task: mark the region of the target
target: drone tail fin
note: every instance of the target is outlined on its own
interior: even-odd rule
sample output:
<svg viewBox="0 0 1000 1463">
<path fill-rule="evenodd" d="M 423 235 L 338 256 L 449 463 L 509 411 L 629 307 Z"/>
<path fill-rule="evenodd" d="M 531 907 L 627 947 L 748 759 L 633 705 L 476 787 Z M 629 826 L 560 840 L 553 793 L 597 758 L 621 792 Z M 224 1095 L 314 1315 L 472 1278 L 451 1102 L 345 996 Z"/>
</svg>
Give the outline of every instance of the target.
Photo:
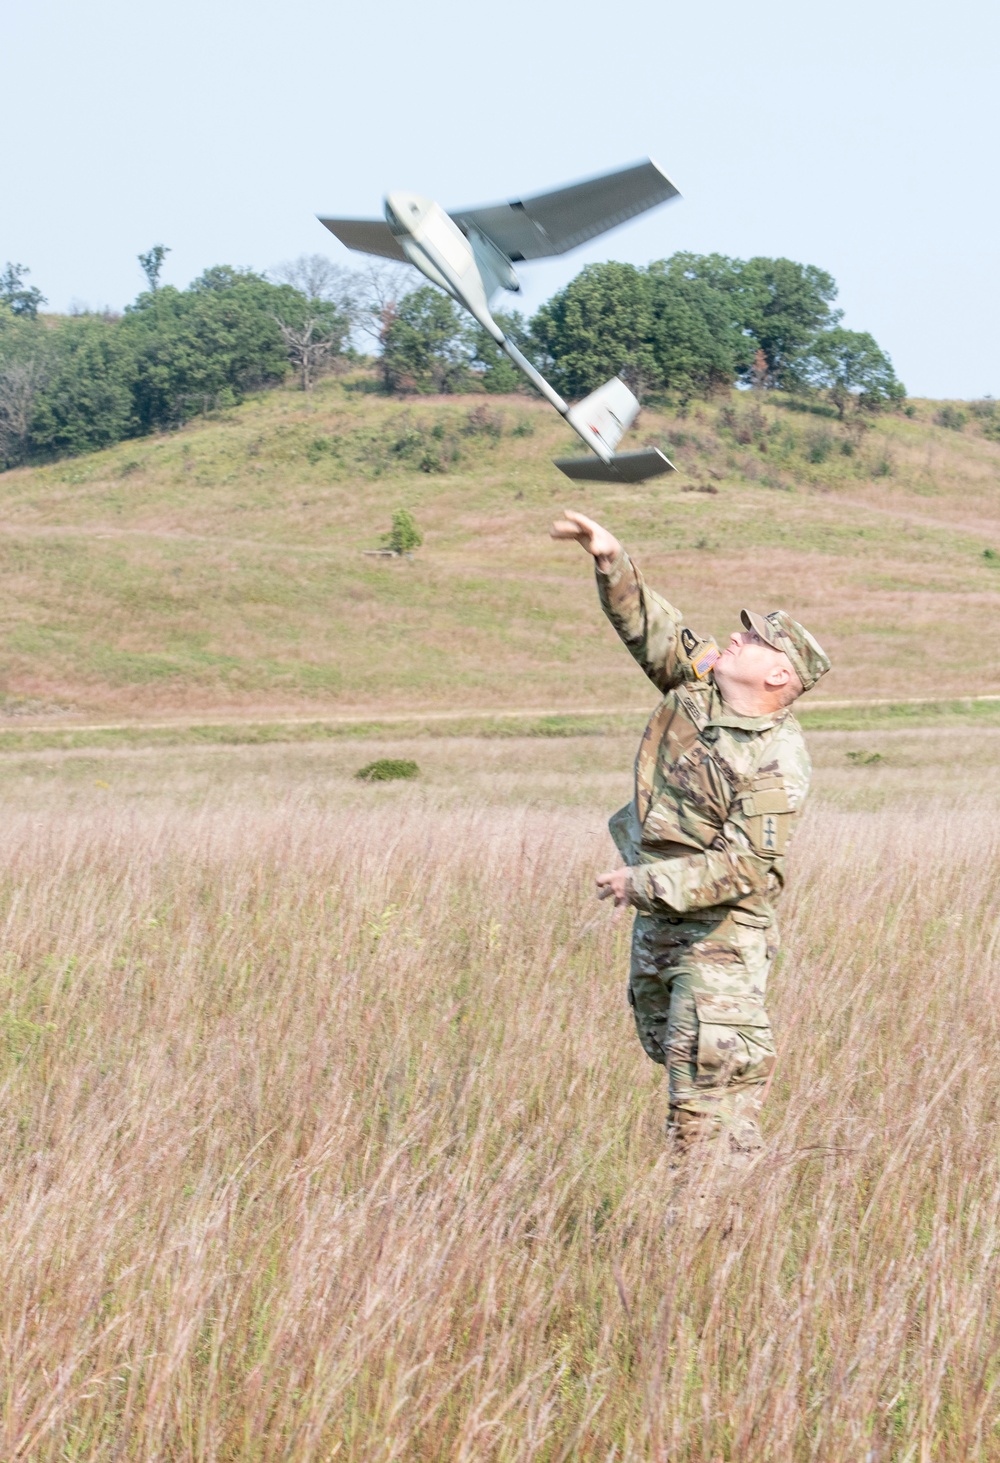
<svg viewBox="0 0 1000 1463">
<path fill-rule="evenodd" d="M 555 459 L 554 465 L 572 480 L 608 483 L 638 483 L 676 470 L 674 466 L 658 448 L 652 447 L 613 455 L 607 463 L 594 457 Z"/>
<path fill-rule="evenodd" d="M 569 424 L 606 464 L 610 460 L 625 433 L 633 423 L 639 411 L 639 402 L 622 380 L 616 376 L 571 408 L 566 417 Z"/>
</svg>

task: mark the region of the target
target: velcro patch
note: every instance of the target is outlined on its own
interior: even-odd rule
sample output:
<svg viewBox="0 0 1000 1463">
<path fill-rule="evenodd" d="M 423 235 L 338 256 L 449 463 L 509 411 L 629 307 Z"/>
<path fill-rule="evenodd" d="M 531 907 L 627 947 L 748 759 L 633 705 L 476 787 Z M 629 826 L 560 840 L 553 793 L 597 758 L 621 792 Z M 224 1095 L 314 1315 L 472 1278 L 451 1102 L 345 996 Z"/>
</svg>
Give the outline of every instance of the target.
<svg viewBox="0 0 1000 1463">
<path fill-rule="evenodd" d="M 750 794 L 743 794 L 740 799 L 743 812 L 747 815 L 774 814 L 783 814 L 791 811 L 785 787 L 761 788 L 758 784 Z"/>
<path fill-rule="evenodd" d="M 768 812 L 756 815 L 748 819 L 748 832 L 752 846 L 757 853 L 776 857 L 784 854 L 787 847 L 790 821 L 790 816 L 786 813 Z"/>
<path fill-rule="evenodd" d="M 713 640 L 699 642 L 688 651 L 689 659 L 696 676 L 700 679 L 705 679 L 720 658 L 721 653 Z"/>
</svg>

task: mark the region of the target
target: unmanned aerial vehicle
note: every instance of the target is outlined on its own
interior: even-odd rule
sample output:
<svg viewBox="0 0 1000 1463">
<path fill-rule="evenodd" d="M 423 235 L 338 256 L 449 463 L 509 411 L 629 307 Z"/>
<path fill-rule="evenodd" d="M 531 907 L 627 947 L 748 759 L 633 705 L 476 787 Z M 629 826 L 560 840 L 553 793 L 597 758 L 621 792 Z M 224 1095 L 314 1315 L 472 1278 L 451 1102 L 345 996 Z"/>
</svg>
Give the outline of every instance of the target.
<svg viewBox="0 0 1000 1463">
<path fill-rule="evenodd" d="M 562 254 L 679 194 L 676 187 L 651 159 L 640 163 L 522 200 L 450 212 L 431 200 L 412 193 L 392 192 L 385 199 L 385 220 L 321 218 L 321 222 L 348 248 L 414 265 L 469 312 L 596 455 L 596 459 L 556 459 L 556 465 L 572 479 L 608 482 L 638 482 L 673 470 L 673 466 L 658 448 L 617 453 L 617 446 L 639 412 L 639 402 L 617 375 L 573 407 L 567 404 L 504 333 L 491 314 L 491 304 L 500 290 L 519 291 L 520 285 L 513 264 Z"/>
</svg>

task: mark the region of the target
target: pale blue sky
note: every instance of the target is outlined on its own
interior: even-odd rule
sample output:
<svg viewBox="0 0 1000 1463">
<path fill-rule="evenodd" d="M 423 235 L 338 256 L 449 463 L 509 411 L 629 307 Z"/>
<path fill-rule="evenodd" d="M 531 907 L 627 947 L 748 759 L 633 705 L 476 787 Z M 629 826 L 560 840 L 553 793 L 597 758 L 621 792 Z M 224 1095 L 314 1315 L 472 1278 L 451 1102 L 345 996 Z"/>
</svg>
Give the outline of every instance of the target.
<svg viewBox="0 0 1000 1463">
<path fill-rule="evenodd" d="M 225 262 L 263 268 L 303 252 L 321 251 L 346 264 L 354 259 L 314 219 L 316 212 L 377 216 L 388 188 L 413 189 L 452 207 L 518 196 L 650 155 L 672 176 L 685 197 L 563 259 L 521 269 L 529 310 L 591 260 L 618 258 L 643 263 L 681 249 L 786 256 L 828 268 L 838 281 L 846 325 L 874 332 L 914 396 L 1000 396 L 997 145 L 1000 134 L 1000 5 L 977 0 L 931 5 L 922 0 L 842 0 L 838 5 L 705 3 L 514 0 L 504 6 L 392 0 L 348 4 L 298 0 L 177 0 L 158 8 L 113 0 L 4 0 L 2 28 L 0 258 L 25 262 L 54 307 L 124 305 L 143 283 L 135 255 L 159 240 L 171 246 L 164 281 L 184 284 L 209 264 Z"/>
</svg>

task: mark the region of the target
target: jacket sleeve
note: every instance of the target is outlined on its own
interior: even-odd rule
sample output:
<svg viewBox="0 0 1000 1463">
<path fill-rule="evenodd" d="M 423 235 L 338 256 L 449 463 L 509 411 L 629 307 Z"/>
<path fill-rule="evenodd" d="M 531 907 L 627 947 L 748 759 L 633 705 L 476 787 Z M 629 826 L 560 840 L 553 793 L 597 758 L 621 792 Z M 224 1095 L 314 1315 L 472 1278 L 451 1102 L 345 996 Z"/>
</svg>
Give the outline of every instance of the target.
<svg viewBox="0 0 1000 1463">
<path fill-rule="evenodd" d="M 629 871 L 629 902 L 647 914 L 685 913 L 727 904 L 742 904 L 751 898 L 770 900 L 784 885 L 786 852 L 809 788 L 811 766 L 798 725 L 794 724 L 768 749 L 765 765 L 759 767 L 750 791 L 736 796 L 721 831 L 707 850 L 676 858 L 657 860 L 632 867 Z"/>
<path fill-rule="evenodd" d="M 665 693 L 680 683 L 690 672 L 690 663 L 683 650 L 680 637 L 682 621 L 680 612 L 645 585 L 642 575 L 622 549 L 607 571 L 596 569 L 597 588 L 603 609 L 620 637 L 643 671 L 661 692 Z"/>
</svg>

